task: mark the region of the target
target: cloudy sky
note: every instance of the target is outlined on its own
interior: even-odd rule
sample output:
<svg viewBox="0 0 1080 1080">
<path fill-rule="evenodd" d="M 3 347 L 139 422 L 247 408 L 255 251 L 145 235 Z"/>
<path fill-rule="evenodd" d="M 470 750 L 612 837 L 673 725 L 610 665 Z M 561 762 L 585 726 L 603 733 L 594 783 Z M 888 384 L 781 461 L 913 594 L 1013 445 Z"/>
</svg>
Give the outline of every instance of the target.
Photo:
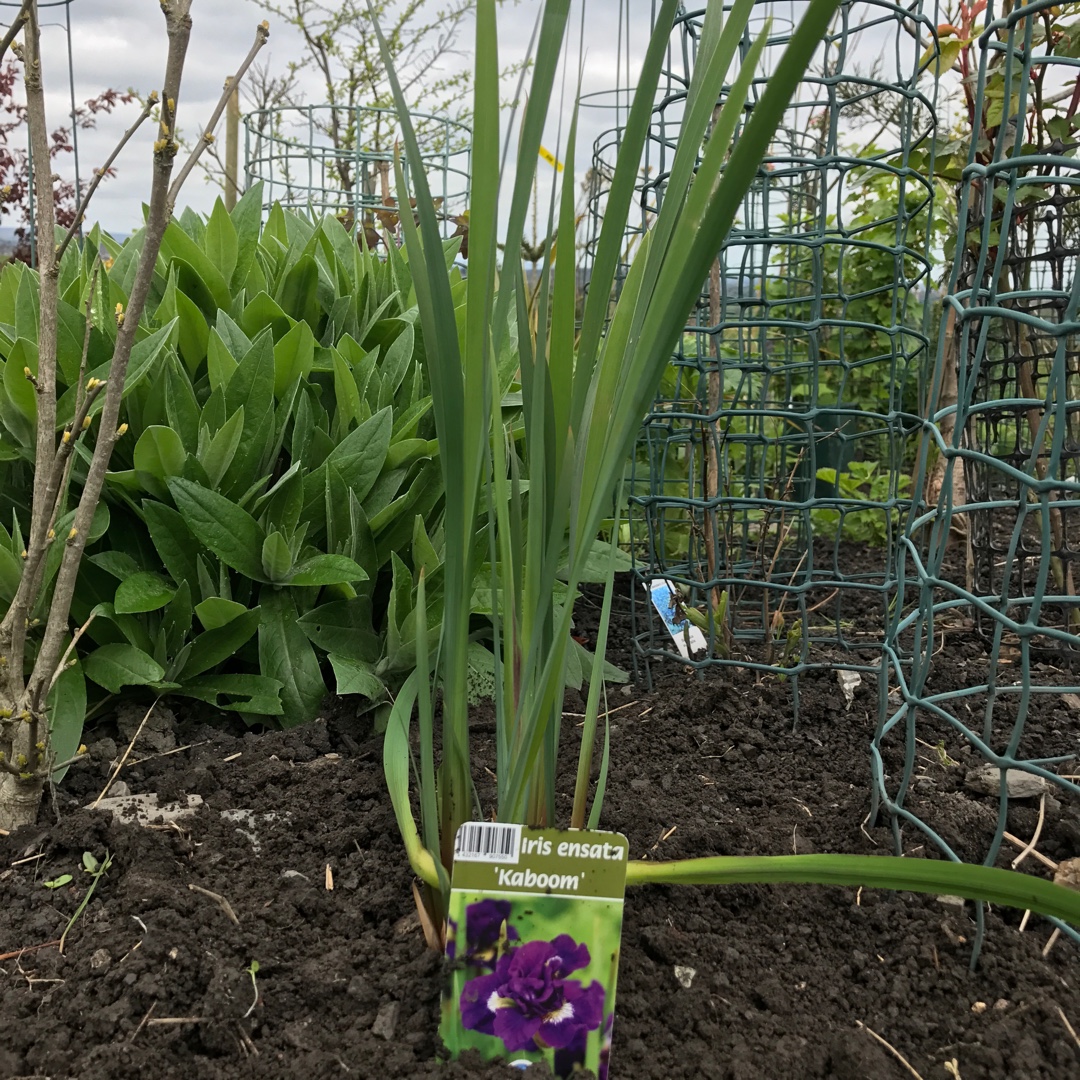
<svg viewBox="0 0 1080 1080">
<path fill-rule="evenodd" d="M 163 17 L 155 0 L 70 0 L 76 101 L 82 101 L 107 87 L 134 88 L 144 94 L 160 85 L 167 43 Z M 220 95 L 224 77 L 234 70 L 249 48 L 257 23 L 265 17 L 271 24 L 270 42 L 259 58 L 278 73 L 305 54 L 299 34 L 254 0 L 193 0 L 193 29 L 180 106 L 181 131 L 198 131 Z M 586 58 L 582 93 L 595 94 L 628 83 L 625 54 L 629 48 L 631 71 L 635 71 L 648 35 L 653 0 L 587 0 L 585 23 Z M 101 186 L 88 216 L 113 231 L 128 232 L 141 218 L 140 206 L 149 190 L 153 129 L 146 124 L 118 162 L 119 175 Z M 51 118 L 59 124 L 69 110 L 67 83 L 67 37 L 61 25 L 64 7 L 43 9 L 43 48 Z M 524 57 L 539 6 L 539 0 L 520 0 L 504 4 L 500 17 L 500 59 L 504 64 Z M 80 166 L 84 177 L 105 158 L 138 109 L 133 105 L 101 119 L 96 131 L 80 133 Z M 611 125 L 614 114 L 605 108 L 584 109 L 579 144 L 579 172 L 588 164 L 595 136 Z M 208 212 L 218 190 L 195 172 L 179 201 Z M 896 33 L 861 42 L 862 51 L 884 51 L 892 67 Z M 784 0 L 770 5 L 779 22 L 797 18 L 801 4 Z M 305 100 L 314 104 L 326 98 L 319 80 L 312 75 L 303 82 Z M 620 37 L 620 9 L 626 3 L 636 20 L 627 37 Z M 459 43 L 461 54 L 447 63 L 469 63 L 471 30 L 466 28 Z M 912 48 L 901 44 L 896 62 L 910 70 Z M 545 140 L 555 145 L 558 117 L 554 116 Z M 8 12 L 0 5 L 0 24 Z M 429 0 L 430 8 L 437 9 L 439 0 Z"/>
</svg>

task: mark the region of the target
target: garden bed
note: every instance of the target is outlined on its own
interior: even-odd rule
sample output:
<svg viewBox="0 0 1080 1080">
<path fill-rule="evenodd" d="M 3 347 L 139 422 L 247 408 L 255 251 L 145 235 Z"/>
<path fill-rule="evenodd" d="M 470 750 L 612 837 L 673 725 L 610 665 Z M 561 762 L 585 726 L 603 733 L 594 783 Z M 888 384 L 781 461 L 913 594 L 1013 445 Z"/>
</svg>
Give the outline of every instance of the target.
<svg viewBox="0 0 1080 1080">
<path fill-rule="evenodd" d="M 437 1035 L 440 962 L 424 945 L 382 775 L 381 742 L 344 700 L 327 703 L 325 719 L 287 733 L 248 734 L 206 715 L 181 717 L 178 753 L 145 729 L 121 778 L 134 793 L 155 792 L 161 802 L 202 799 L 194 813 L 169 825 L 145 827 L 79 808 L 96 797 L 141 710 L 90 735 L 90 760 L 76 766 L 37 826 L 0 839 L 0 1011 L 4 1019 L 0 1075 L 94 1080 L 262 1077 L 510 1077 L 518 1073 L 473 1061 L 444 1065 Z M 1019 933 L 1020 913 L 994 910 L 978 971 L 969 972 L 974 911 L 929 897 L 818 887 L 635 888 L 627 899 L 612 1076 L 640 1078 L 900 1078 L 912 1075 L 870 1032 L 891 1044 L 925 1080 L 949 1077 L 944 1063 L 955 1060 L 962 1080 L 1064 1078 L 1080 1075 L 1080 1048 L 1062 1018 L 1080 1028 L 1075 946 L 1063 939 L 1043 958 L 1049 927 L 1036 917 Z M 622 686 L 612 690 L 612 777 L 602 823 L 628 835 L 632 858 L 668 859 L 706 855 L 811 852 L 892 853 L 887 828 L 862 828 L 868 807 L 868 746 L 876 719 L 876 688 L 866 679 L 847 708 L 833 672 L 811 673 L 801 680 L 801 723 L 792 731 L 790 684 L 729 668 L 697 679 L 672 664 L 653 666 L 654 691 Z M 997 801 L 964 789 L 968 754 L 949 743 L 950 766 L 929 747 L 921 762 L 934 803 L 934 824 L 961 850 L 985 846 Z M 1048 809 L 1038 849 L 1054 861 L 1080 854 L 1080 812 L 1064 798 Z M 1076 751 L 1068 705 L 1052 698 L 1028 721 L 1028 735 L 1050 753 Z M 80 868 L 84 850 L 114 862 L 67 938 L 64 955 L 43 943 L 58 939 L 90 881 Z M 1026 840 L 1036 827 L 1036 804 L 1018 801 L 1010 813 L 1009 830 Z M 490 709 L 480 708 L 473 719 L 479 738 L 495 729 Z M 949 646 L 975 658 L 980 647 L 974 636 Z M 50 892 L 43 884 L 67 872 L 75 881 Z M 578 730 L 568 721 L 565 732 L 569 761 Z M 921 854 L 919 837 L 905 834 L 907 852 Z M 675 975 L 676 966 L 695 970 L 687 987 Z"/>
</svg>

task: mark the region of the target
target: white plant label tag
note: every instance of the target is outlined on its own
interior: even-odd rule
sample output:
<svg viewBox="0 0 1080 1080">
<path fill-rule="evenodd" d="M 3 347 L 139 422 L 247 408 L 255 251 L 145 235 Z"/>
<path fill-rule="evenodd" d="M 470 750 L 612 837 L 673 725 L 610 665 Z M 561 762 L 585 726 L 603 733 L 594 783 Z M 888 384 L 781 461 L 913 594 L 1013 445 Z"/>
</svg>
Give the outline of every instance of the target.
<svg viewBox="0 0 1080 1080">
<path fill-rule="evenodd" d="M 690 659 L 693 655 L 707 651 L 707 641 L 700 628 L 690 623 L 682 612 L 682 607 L 677 588 L 673 583 L 665 579 L 659 579 L 644 584 L 654 606 L 664 623 L 676 647 L 684 658 Z"/>
</svg>

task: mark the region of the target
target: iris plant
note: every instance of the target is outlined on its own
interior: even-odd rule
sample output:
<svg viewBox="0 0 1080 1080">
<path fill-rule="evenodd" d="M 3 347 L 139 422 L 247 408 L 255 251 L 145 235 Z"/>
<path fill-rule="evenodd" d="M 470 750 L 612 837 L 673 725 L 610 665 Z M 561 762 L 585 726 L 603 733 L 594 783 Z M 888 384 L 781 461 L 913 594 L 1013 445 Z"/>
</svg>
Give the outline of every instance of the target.
<svg viewBox="0 0 1080 1080">
<path fill-rule="evenodd" d="M 427 905 L 437 924 L 443 915 L 457 827 L 474 815 L 467 692 L 470 604 L 481 563 L 491 566 L 497 694 L 497 815 L 500 821 L 555 825 L 555 770 L 575 591 L 596 561 L 595 539 L 611 517 L 619 478 L 669 357 L 790 101 L 824 35 L 838 0 L 807 0 L 802 20 L 748 116 L 745 107 L 769 26 L 742 50 L 755 0 L 708 1 L 678 141 L 658 213 L 617 290 L 616 277 L 657 87 L 678 1 L 662 0 L 623 135 L 581 319 L 578 324 L 574 159 L 578 111 L 570 118 L 561 191 L 553 201 L 550 221 L 559 238 L 556 255 L 549 248 L 535 294 L 526 288 L 518 259 L 543 132 L 567 35 L 571 0 L 543 0 L 522 115 L 500 158 L 500 102 L 495 0 L 477 0 L 469 257 L 463 303 L 447 275 L 454 248 L 443 241 L 408 111 L 388 58 L 412 191 L 398 165 L 399 202 L 414 196 L 418 215 L 401 217 L 409 272 L 421 316 L 446 493 L 440 626 L 427 627 L 427 566 L 418 566 L 417 669 L 397 699 L 385 738 L 385 772 L 411 865 L 429 887 Z M 627 882 L 813 882 L 959 894 L 1080 921 L 1080 896 L 1029 875 L 933 860 L 825 855 L 694 859 L 679 863 L 630 862 Z M 523 1039 L 558 993 L 589 1017 L 590 988 L 571 991 L 573 964 L 556 940 L 557 962 L 532 944 L 501 954 L 492 973 L 477 978 L 467 1016 Z M 609 760 L 605 734 L 600 786 L 588 817 L 586 805 L 610 602 L 610 575 L 589 694 L 571 826 L 597 823 Z M 410 729 L 414 708 L 418 718 L 419 829 L 410 802 Z M 514 414 L 504 398 L 507 371 L 521 379 L 521 412 Z M 441 689 L 441 760 L 436 767 L 434 689 Z M 499 223 L 500 184 L 510 185 L 509 220 Z M 475 523 L 485 513 L 489 522 L 478 541 Z M 542 981 L 543 1004 L 530 988 Z M 498 241 L 507 255 L 497 266 Z"/>
</svg>

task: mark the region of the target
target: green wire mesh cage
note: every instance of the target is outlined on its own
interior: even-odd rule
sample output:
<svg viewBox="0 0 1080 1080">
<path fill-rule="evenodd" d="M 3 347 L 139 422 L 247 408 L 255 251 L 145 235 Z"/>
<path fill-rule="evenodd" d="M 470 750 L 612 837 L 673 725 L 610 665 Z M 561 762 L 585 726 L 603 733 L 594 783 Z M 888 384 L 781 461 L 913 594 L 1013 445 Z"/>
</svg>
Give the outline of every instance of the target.
<svg viewBox="0 0 1080 1080">
<path fill-rule="evenodd" d="M 286 209 L 304 212 L 316 220 L 329 213 L 364 235 L 370 247 L 380 243 L 383 230 L 396 231 L 400 212 L 395 192 L 394 157 L 398 128 L 393 108 L 355 107 L 324 104 L 257 109 L 243 116 L 246 186 L 262 181 L 264 210 L 279 202 Z M 428 182 L 447 235 L 466 235 L 470 171 L 469 128 L 448 118 L 417 111 L 410 114 L 416 129 Z M 409 164 L 403 160 L 406 183 L 409 188 Z"/>
<path fill-rule="evenodd" d="M 1041 798 L 1046 814 L 1061 811 L 1053 793 L 1080 794 L 1060 749 L 1075 741 L 1075 719 L 1063 694 L 1080 692 L 1080 565 L 1080 289 L 1076 276 L 1080 242 L 1080 172 L 1076 160 L 1080 69 L 1077 18 L 1046 0 L 1020 6 L 988 7 L 983 24 L 964 34 L 969 138 L 952 166 L 947 145 L 939 152 L 938 173 L 958 181 L 960 224 L 915 476 L 928 504 L 912 512 L 898 547 L 899 601 L 894 609 L 881 685 L 881 720 L 871 748 L 876 813 L 888 813 L 898 854 L 912 832 L 951 858 L 992 864 L 1013 844 L 1020 798 Z M 963 788 L 998 796 L 993 805 L 974 802 L 933 764 L 949 748 L 965 761 Z M 958 805 L 984 817 L 981 847 L 954 829 Z"/>
<path fill-rule="evenodd" d="M 932 220 L 932 185 L 908 159 L 935 136 L 935 109 L 920 83 L 920 44 L 906 27 L 931 28 L 920 8 L 869 2 L 841 9 L 717 260 L 644 427 L 629 475 L 628 538 L 635 561 L 634 613 L 636 654 L 645 663 L 674 652 L 663 613 L 649 604 L 646 590 L 661 581 L 675 584 L 675 606 L 702 630 L 705 648 L 683 658 L 693 666 L 730 663 L 797 673 L 824 664 L 877 670 L 895 586 L 890 555 L 908 499 L 905 466 L 913 456 L 921 378 L 927 355 L 928 246 Z M 640 223 L 626 239 L 629 256 L 661 202 L 701 27 L 702 11 L 687 11 L 675 26 L 642 170 Z M 764 68 L 746 104 L 749 112 L 801 14 L 801 4 L 762 4 L 754 34 L 772 14 Z M 617 126 L 596 141 L 591 171 L 592 238 L 598 237 L 605 192 L 621 137 Z M 849 563 L 849 540 L 871 541 L 860 566 Z M 869 65 L 860 56 L 885 57 Z"/>
</svg>

